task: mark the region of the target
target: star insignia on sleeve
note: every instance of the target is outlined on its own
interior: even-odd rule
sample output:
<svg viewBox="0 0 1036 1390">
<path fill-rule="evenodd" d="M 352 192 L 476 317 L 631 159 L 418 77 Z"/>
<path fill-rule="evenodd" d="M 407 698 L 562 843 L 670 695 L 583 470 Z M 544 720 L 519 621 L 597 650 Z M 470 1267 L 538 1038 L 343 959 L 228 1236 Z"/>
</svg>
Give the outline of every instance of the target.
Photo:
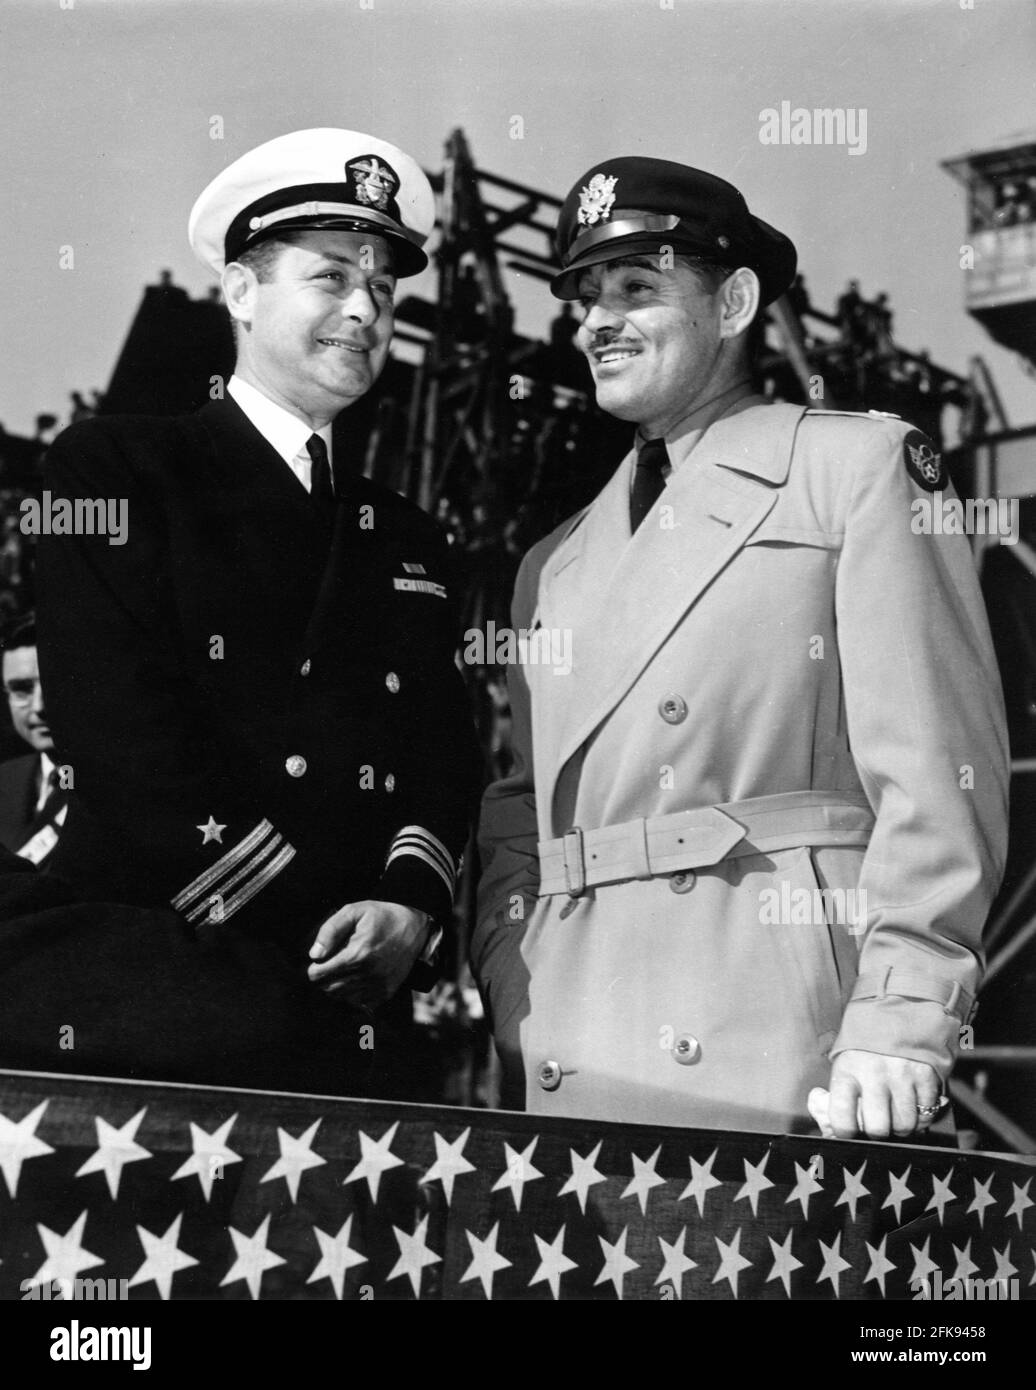
<svg viewBox="0 0 1036 1390">
<path fill-rule="evenodd" d="M 211 842 L 222 844 L 222 832 L 227 828 L 226 824 L 218 824 L 210 814 L 207 823 L 197 825 L 196 829 L 202 832 L 203 836 L 202 846 L 206 845 Z"/>
<path fill-rule="evenodd" d="M 564 1255 L 564 1239 L 566 1227 L 563 1223 L 553 1242 L 549 1243 L 534 1233 L 534 1237 L 540 1258 L 540 1263 L 535 1273 L 529 1282 L 529 1286 L 542 1281 L 548 1282 L 553 1297 L 556 1301 L 560 1295 L 560 1280 L 563 1274 L 577 1267 L 577 1263 Z"/>
<path fill-rule="evenodd" d="M 486 1238 L 482 1240 L 475 1236 L 469 1231 L 465 1231 L 472 1255 L 472 1259 L 466 1271 L 459 1279 L 461 1283 L 476 1279 L 480 1280 L 486 1299 L 492 1299 L 492 1286 L 494 1275 L 504 1269 L 512 1267 L 512 1262 L 497 1251 L 496 1247 L 500 1224 L 498 1220 L 494 1225 Z"/>
<path fill-rule="evenodd" d="M 97 1172 L 104 1173 L 112 1200 L 117 1200 L 123 1165 L 151 1158 L 151 1152 L 135 1142 L 135 1134 L 146 1112 L 146 1106 L 120 1128 L 116 1128 L 100 1117 L 95 1118 L 98 1142 L 98 1147 L 94 1154 L 81 1165 L 74 1176 L 78 1177 Z"/>
<path fill-rule="evenodd" d="M 129 1287 L 153 1281 L 162 1300 L 170 1300 L 172 1283 L 175 1273 L 198 1264 L 198 1261 L 178 1248 L 178 1242 L 183 1213 L 180 1213 L 161 1238 L 140 1226 L 136 1227 L 138 1237 L 145 1252 L 145 1261 L 129 1281 Z"/>
<path fill-rule="evenodd" d="M 49 1102 L 44 1100 L 20 1121 L 15 1124 L 0 1113 L 0 1168 L 12 1199 L 17 1196 L 17 1190 L 22 1164 L 28 1159 L 53 1153 L 54 1149 L 36 1136 L 35 1132 Z"/>
<path fill-rule="evenodd" d="M 320 1246 L 321 1258 L 306 1283 L 314 1283 L 326 1277 L 331 1281 L 337 1298 L 342 1299 L 346 1272 L 352 1267 L 367 1263 L 366 1259 L 349 1245 L 353 1216 L 349 1215 L 335 1237 L 314 1226 L 314 1234 Z"/>
</svg>

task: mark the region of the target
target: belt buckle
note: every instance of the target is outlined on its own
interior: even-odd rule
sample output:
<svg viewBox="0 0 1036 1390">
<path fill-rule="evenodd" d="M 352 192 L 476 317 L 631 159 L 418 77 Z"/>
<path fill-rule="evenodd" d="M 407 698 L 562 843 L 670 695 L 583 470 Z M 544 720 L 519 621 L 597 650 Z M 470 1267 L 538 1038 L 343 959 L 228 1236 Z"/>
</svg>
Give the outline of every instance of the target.
<svg viewBox="0 0 1036 1390">
<path fill-rule="evenodd" d="M 586 889 L 586 876 L 583 832 L 577 825 L 565 832 L 562 838 L 565 872 L 565 883 L 568 896 L 573 899 L 580 897 Z M 576 867 L 573 871 L 572 858 L 576 860 Z"/>
</svg>

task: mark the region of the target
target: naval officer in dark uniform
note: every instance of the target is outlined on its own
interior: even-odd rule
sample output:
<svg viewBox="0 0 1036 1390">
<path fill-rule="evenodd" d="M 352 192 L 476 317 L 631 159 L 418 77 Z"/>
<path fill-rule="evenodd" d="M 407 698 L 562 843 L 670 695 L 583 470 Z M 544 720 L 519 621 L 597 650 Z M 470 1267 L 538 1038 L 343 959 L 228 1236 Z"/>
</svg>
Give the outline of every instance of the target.
<svg viewBox="0 0 1036 1390">
<path fill-rule="evenodd" d="M 124 501 L 129 535 L 44 536 L 39 553 L 40 662 L 56 737 L 74 777 L 67 824 L 50 869 L 82 898 L 173 910 L 200 941 L 235 939 L 303 987 L 297 1005 L 327 1025 L 328 1068 L 311 1088 L 412 1095 L 399 1078 L 417 1071 L 405 1052 L 410 984 L 426 979 L 451 903 L 478 785 L 479 759 L 465 693 L 454 659 L 456 582 L 446 539 L 429 517 L 400 497 L 345 468 L 332 447 L 331 421 L 373 386 L 390 350 L 395 282 L 422 270 L 435 209 L 423 170 L 404 152 L 365 133 L 321 128 L 284 135 L 246 154 L 216 177 L 197 200 L 188 225 L 191 247 L 220 278 L 237 341 L 236 369 L 223 398 L 186 418 L 96 418 L 67 429 L 50 450 L 45 482 L 54 497 Z"/>
</svg>

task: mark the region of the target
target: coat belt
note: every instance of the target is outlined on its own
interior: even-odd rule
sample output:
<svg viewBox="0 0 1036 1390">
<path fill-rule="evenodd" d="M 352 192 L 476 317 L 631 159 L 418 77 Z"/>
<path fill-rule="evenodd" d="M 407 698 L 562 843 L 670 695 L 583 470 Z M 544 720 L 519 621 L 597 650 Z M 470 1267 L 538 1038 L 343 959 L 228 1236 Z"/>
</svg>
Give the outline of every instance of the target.
<svg viewBox="0 0 1036 1390">
<path fill-rule="evenodd" d="M 591 887 L 632 880 L 644 880 L 681 871 L 711 867 L 730 859 L 804 846 L 863 846 L 868 843 L 875 819 L 865 796 L 812 790 L 753 798 L 586 830 L 576 825 L 560 838 L 539 842 L 540 897 L 563 893 L 575 898 Z"/>
</svg>

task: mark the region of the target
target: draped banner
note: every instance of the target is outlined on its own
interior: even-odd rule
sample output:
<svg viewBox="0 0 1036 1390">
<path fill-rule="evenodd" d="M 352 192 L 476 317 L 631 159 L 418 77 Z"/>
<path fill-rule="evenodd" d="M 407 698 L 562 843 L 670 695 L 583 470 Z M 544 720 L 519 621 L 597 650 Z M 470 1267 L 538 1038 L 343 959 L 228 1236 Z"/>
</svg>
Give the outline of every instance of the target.
<svg viewBox="0 0 1036 1390">
<path fill-rule="evenodd" d="M 518 1114 L 8 1072 L 0 1074 L 0 1299 L 562 1299 L 877 1300 L 1033 1297 L 1036 1290 L 1036 1199 L 1029 1194 L 1036 1172 L 1025 1161 L 938 1148 L 552 1120 Z"/>
</svg>

